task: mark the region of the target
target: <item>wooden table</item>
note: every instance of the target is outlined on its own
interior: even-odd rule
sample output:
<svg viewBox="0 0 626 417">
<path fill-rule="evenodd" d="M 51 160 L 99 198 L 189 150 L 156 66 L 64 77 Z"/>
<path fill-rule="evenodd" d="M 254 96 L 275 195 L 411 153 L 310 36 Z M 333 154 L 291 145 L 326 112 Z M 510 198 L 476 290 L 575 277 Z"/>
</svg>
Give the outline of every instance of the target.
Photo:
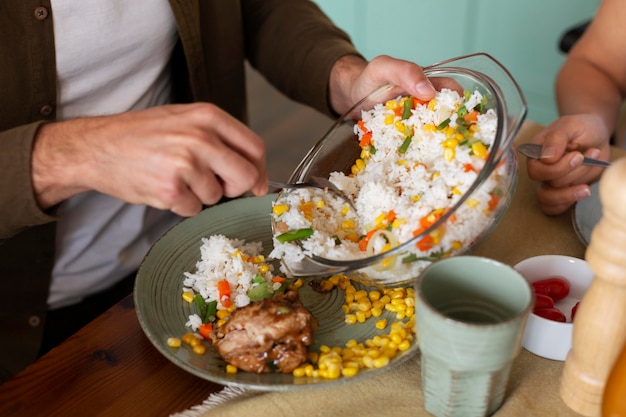
<svg viewBox="0 0 626 417">
<path fill-rule="evenodd" d="M 166 416 L 172 413 L 186 410 L 200 403 L 222 386 L 201 379 L 182 370 L 170 362 L 153 347 L 139 325 L 134 308 L 133 299 L 129 296 L 15 377 L 0 387 L 0 416 L 116 416 Z M 561 253 L 580 257 L 584 256 L 584 248 L 575 237 L 568 214 L 555 217 L 542 216 L 533 197 L 534 184 L 528 180 L 523 164 L 520 164 L 520 179 L 517 192 L 509 211 L 493 234 L 478 249 L 477 254 L 494 258 L 512 264 L 526 257 L 546 253 Z M 545 236 L 538 236 L 543 241 L 554 239 L 554 244 L 547 243 L 540 250 L 534 244 L 522 245 L 515 230 L 522 230 L 527 222 L 533 222 Z M 541 127 L 527 122 L 517 142 L 528 141 Z M 616 150 L 613 157 L 624 155 L 624 151 Z M 564 244 L 561 240 L 567 240 L 567 250 L 563 252 Z M 532 360 L 545 361 L 541 357 Z"/>
<path fill-rule="evenodd" d="M 165 416 L 178 411 L 182 411 L 202 402 L 212 392 L 219 390 L 221 386 L 201 379 L 175 366 L 157 351 L 144 334 L 137 319 L 132 296 L 128 296 L 62 344 L 50 352 L 17 376 L 0 386 L 0 416 L 82 416 Z"/>
</svg>

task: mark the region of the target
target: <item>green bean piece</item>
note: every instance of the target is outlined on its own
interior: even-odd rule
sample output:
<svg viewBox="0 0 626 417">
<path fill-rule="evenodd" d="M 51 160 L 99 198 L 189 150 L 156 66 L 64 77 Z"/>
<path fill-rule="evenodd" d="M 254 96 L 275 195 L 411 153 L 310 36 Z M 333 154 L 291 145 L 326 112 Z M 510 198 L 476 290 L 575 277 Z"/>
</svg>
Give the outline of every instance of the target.
<svg viewBox="0 0 626 417">
<path fill-rule="evenodd" d="M 406 152 L 412 140 L 412 136 L 407 136 L 401 146 L 399 147 L 398 152 L 401 154 L 407 153 Z"/>
<path fill-rule="evenodd" d="M 451 118 L 447 118 L 447 119 L 441 122 L 437 127 L 438 130 L 442 130 L 446 128 L 449 124 L 451 120 L 449 119 Z"/>
<path fill-rule="evenodd" d="M 217 307 L 217 300 L 213 300 L 206 305 L 206 311 L 203 317 L 203 323 L 207 323 L 214 322 L 216 319 Z"/>
<path fill-rule="evenodd" d="M 402 120 L 408 119 L 411 115 L 411 113 L 413 101 L 411 97 L 409 97 L 404 101 L 403 105 L 403 109 Z"/>
<path fill-rule="evenodd" d="M 195 294 L 194 299 L 195 303 L 197 306 L 199 310 L 200 314 L 199 314 L 202 319 L 206 314 L 207 309 L 207 305 L 205 301 L 201 295 L 199 294 Z"/>
<path fill-rule="evenodd" d="M 276 236 L 276 238 L 280 243 L 284 243 L 302 239 L 306 239 L 312 235 L 314 231 L 310 228 L 302 228 L 304 229 L 291 230 L 280 235 Z"/>
</svg>

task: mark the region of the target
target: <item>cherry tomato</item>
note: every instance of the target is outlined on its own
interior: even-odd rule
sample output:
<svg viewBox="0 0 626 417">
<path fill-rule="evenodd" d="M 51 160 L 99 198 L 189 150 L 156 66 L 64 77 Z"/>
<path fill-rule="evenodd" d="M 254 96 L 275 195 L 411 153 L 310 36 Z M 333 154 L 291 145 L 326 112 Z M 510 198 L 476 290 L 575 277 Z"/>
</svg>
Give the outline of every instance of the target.
<svg viewBox="0 0 626 417">
<path fill-rule="evenodd" d="M 533 313 L 541 317 L 545 318 L 549 320 L 560 322 L 566 322 L 566 316 L 557 308 L 548 308 L 544 309 L 534 309 Z"/>
<path fill-rule="evenodd" d="M 555 302 L 564 299 L 569 293 L 570 289 L 570 285 L 568 281 L 564 278 L 560 276 L 554 276 L 548 278 L 533 282 L 532 287 L 535 293 L 538 294 L 546 295 L 553 299 Z"/>
<path fill-rule="evenodd" d="M 534 309 L 539 309 L 554 308 L 555 304 L 554 305 L 554 300 L 548 296 L 543 294 L 539 294 L 535 293 L 535 304 Z"/>
<path fill-rule="evenodd" d="M 580 303 L 580 301 L 579 301 L 572 307 L 571 314 L 571 320 L 573 321 L 579 305 Z"/>
</svg>

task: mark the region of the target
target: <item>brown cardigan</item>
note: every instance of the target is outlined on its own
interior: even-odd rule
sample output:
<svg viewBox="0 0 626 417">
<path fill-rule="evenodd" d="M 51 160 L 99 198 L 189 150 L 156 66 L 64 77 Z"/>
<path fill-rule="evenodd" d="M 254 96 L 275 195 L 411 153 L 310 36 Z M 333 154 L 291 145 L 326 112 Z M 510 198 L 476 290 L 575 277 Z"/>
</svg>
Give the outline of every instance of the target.
<svg viewBox="0 0 626 417">
<path fill-rule="evenodd" d="M 55 120 L 56 80 L 53 29 L 54 12 L 49 0 L 0 1 L 0 91 L 3 97 L 0 101 L 0 229 L 0 341 L 0 380 L 19 371 L 34 359 L 38 350 L 44 321 L 54 246 L 54 213 L 41 211 L 35 201 L 31 181 L 30 161 L 32 144 L 40 124 Z M 169 0 L 177 22 L 180 40 L 172 56 L 173 102 L 207 101 L 215 103 L 241 120 L 246 120 L 244 60 L 248 61 L 272 83 L 290 97 L 329 114 L 327 90 L 330 70 L 335 61 L 342 56 L 357 53 L 346 34 L 336 28 L 314 3 L 304 0 Z"/>
</svg>

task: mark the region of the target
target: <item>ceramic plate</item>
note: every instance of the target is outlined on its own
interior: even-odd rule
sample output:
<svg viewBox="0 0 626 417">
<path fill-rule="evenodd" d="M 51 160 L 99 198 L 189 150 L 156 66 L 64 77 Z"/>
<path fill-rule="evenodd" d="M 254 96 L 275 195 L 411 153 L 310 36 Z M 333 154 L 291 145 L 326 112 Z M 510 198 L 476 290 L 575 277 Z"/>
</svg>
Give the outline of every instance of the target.
<svg viewBox="0 0 626 417">
<path fill-rule="evenodd" d="M 599 195 L 599 183 L 598 182 L 591 184 L 591 195 L 587 198 L 576 203 L 573 212 L 573 224 L 577 235 L 585 245 L 589 245 L 593 229 L 600 220 L 602 216 L 602 207 Z"/>
<path fill-rule="evenodd" d="M 145 258 L 138 272 L 134 295 L 138 319 L 143 330 L 154 346 L 168 359 L 181 368 L 200 377 L 220 384 L 265 391 L 346 383 L 379 373 L 403 362 L 417 352 L 417 343 L 394 358 L 388 366 L 378 369 L 363 369 L 355 376 L 350 378 L 328 379 L 308 377 L 295 377 L 290 374 L 257 374 L 240 371 L 235 374 L 227 374 L 225 370 L 226 362 L 222 360 L 215 349 L 207 342 L 207 352 L 203 355 L 197 355 L 185 344 L 179 348 L 169 348 L 166 342 L 169 337 L 180 337 L 190 330 L 184 325 L 189 315 L 195 313 L 194 304 L 186 303 L 181 296 L 184 271 L 193 271 L 200 256 L 201 238 L 216 234 L 248 241 L 262 241 L 266 254 L 270 252 L 272 240 L 270 222 L 271 203 L 277 196 L 273 194 L 260 198 L 253 197 L 234 200 L 205 210 L 196 216 L 185 220 L 165 234 L 151 249 Z M 315 291 L 309 286 L 305 285 L 299 289 L 301 301 L 319 321 L 319 325 L 312 350 L 318 352 L 321 345 L 334 346 L 344 346 L 346 342 L 352 339 L 362 342 L 378 334 L 389 333 L 389 326 L 384 332 L 375 328 L 375 320 L 349 325 L 344 322 L 343 302 L 344 292 L 336 289 L 325 295 Z M 380 318 L 387 318 L 390 324 L 395 318 L 388 311 Z"/>
</svg>

